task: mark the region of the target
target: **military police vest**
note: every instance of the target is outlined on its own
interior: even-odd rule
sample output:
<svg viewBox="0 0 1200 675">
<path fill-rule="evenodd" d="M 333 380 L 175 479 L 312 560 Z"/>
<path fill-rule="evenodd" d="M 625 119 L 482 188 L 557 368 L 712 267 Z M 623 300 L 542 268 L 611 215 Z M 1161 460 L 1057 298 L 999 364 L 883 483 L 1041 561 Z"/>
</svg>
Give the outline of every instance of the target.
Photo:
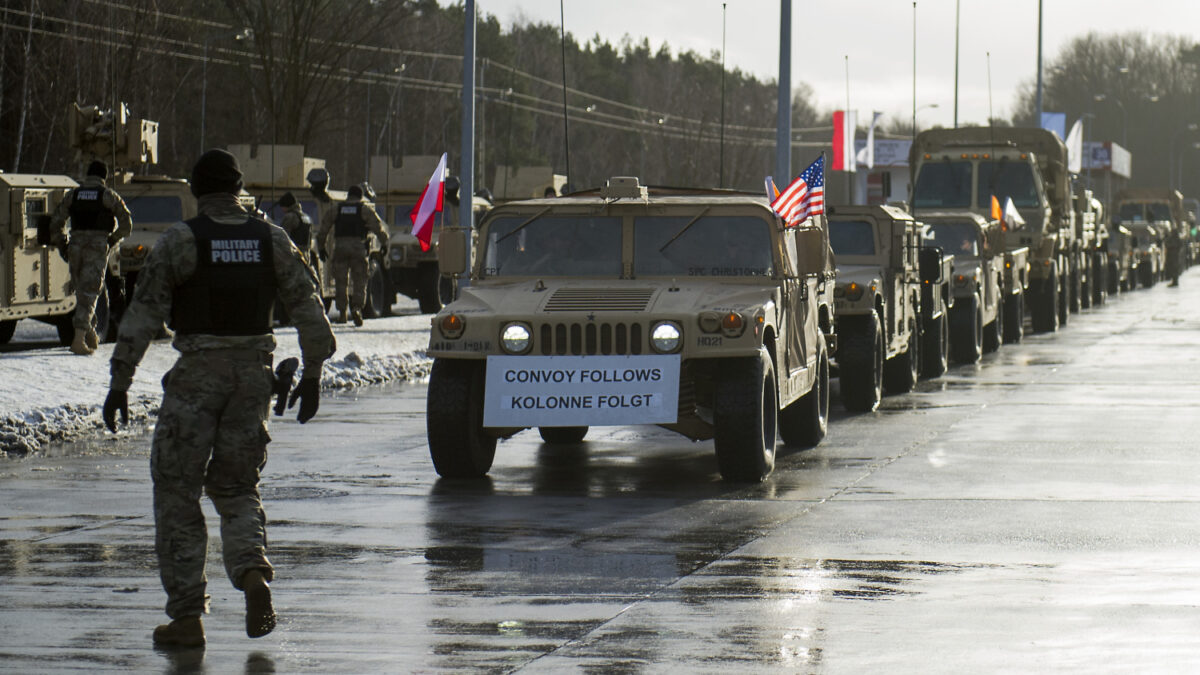
<svg viewBox="0 0 1200 675">
<path fill-rule="evenodd" d="M 251 217 L 241 224 L 229 225 L 217 223 L 204 214 L 184 222 L 191 230 L 195 239 L 197 255 L 197 268 L 188 280 L 174 290 L 171 315 L 171 326 L 177 333 L 228 336 L 248 336 L 272 333 L 272 311 L 276 295 L 270 226 L 264 221 Z"/>
<path fill-rule="evenodd" d="M 106 191 L 105 187 L 86 187 L 82 186 L 75 189 L 69 210 L 72 231 L 92 231 L 113 232 L 115 225 L 115 219 L 111 210 L 105 207 L 103 203 L 103 197 Z"/>
<path fill-rule="evenodd" d="M 338 211 L 334 226 L 335 237 L 354 237 L 363 238 L 367 237 L 366 221 L 362 214 L 362 203 L 341 202 L 338 207 Z"/>
</svg>

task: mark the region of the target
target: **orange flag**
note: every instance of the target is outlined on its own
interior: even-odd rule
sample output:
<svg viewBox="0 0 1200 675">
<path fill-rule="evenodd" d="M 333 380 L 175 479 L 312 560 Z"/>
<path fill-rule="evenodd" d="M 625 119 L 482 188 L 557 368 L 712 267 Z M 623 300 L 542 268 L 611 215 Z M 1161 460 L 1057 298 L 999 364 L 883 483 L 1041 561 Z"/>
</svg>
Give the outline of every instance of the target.
<svg viewBox="0 0 1200 675">
<path fill-rule="evenodd" d="M 994 220 L 1003 220 L 1003 215 L 1001 207 L 997 197 L 994 194 L 991 198 L 991 218 Z"/>
</svg>

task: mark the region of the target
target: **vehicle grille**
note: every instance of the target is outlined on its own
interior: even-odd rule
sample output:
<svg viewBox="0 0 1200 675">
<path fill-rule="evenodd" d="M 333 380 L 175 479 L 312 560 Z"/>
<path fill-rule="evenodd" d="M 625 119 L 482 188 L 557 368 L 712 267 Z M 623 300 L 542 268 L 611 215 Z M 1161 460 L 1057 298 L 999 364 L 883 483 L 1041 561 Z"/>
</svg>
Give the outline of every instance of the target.
<svg viewBox="0 0 1200 675">
<path fill-rule="evenodd" d="M 654 294 L 654 289 L 637 288 L 629 289 L 607 289 L 561 288 L 554 292 L 544 306 L 543 311 L 552 312 L 579 311 L 645 311 Z"/>
<path fill-rule="evenodd" d="M 544 355 L 638 355 L 647 351 L 644 339 L 645 332 L 642 325 L 637 323 L 620 323 L 586 322 L 584 323 L 543 323 L 537 328 L 538 344 L 534 349 Z"/>
</svg>

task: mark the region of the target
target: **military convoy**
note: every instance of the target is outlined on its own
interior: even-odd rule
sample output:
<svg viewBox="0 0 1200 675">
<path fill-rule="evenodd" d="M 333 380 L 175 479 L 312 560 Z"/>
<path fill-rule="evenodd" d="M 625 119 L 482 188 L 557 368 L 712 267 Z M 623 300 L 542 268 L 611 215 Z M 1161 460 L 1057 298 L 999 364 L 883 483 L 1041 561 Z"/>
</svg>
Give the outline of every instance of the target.
<svg viewBox="0 0 1200 675">
<path fill-rule="evenodd" d="M 1186 221 L 1182 196 L 1178 191 L 1158 188 L 1129 188 L 1118 193 L 1113 205 L 1113 221 L 1129 231 L 1132 251 L 1130 266 L 1134 268 L 1137 281 L 1144 287 L 1150 287 L 1163 278 L 1177 279 L 1185 264 L 1184 254 L 1190 239 L 1190 229 Z"/>
<path fill-rule="evenodd" d="M 535 426 L 548 444 L 581 442 L 590 426 L 655 424 L 695 440 L 713 438 L 720 472 L 728 480 L 762 480 L 774 467 L 777 433 L 789 446 L 817 445 L 827 432 L 830 354 L 836 346 L 832 300 L 833 263 L 825 219 L 818 215 L 795 228 L 784 228 L 763 196 L 719 190 L 649 189 L 633 178 L 612 178 L 604 188 L 563 197 L 512 202 L 495 207 L 481 222 L 469 287 L 434 317 L 428 353 L 434 360 L 428 390 L 427 424 L 430 453 L 437 473 L 447 477 L 478 477 L 491 469 L 498 439 Z M 461 272 L 467 268 L 466 237 L 443 233 L 441 260 L 443 272 Z"/>
</svg>

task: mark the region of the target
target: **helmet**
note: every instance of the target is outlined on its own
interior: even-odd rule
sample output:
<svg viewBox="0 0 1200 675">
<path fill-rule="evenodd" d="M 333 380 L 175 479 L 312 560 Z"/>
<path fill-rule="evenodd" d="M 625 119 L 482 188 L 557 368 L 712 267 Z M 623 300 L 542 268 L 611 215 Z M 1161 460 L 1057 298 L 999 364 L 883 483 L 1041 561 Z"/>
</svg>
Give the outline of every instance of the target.
<svg viewBox="0 0 1200 675">
<path fill-rule="evenodd" d="M 364 181 L 358 185 L 361 193 L 361 196 L 370 201 L 375 202 L 377 196 L 369 182 Z"/>
</svg>

